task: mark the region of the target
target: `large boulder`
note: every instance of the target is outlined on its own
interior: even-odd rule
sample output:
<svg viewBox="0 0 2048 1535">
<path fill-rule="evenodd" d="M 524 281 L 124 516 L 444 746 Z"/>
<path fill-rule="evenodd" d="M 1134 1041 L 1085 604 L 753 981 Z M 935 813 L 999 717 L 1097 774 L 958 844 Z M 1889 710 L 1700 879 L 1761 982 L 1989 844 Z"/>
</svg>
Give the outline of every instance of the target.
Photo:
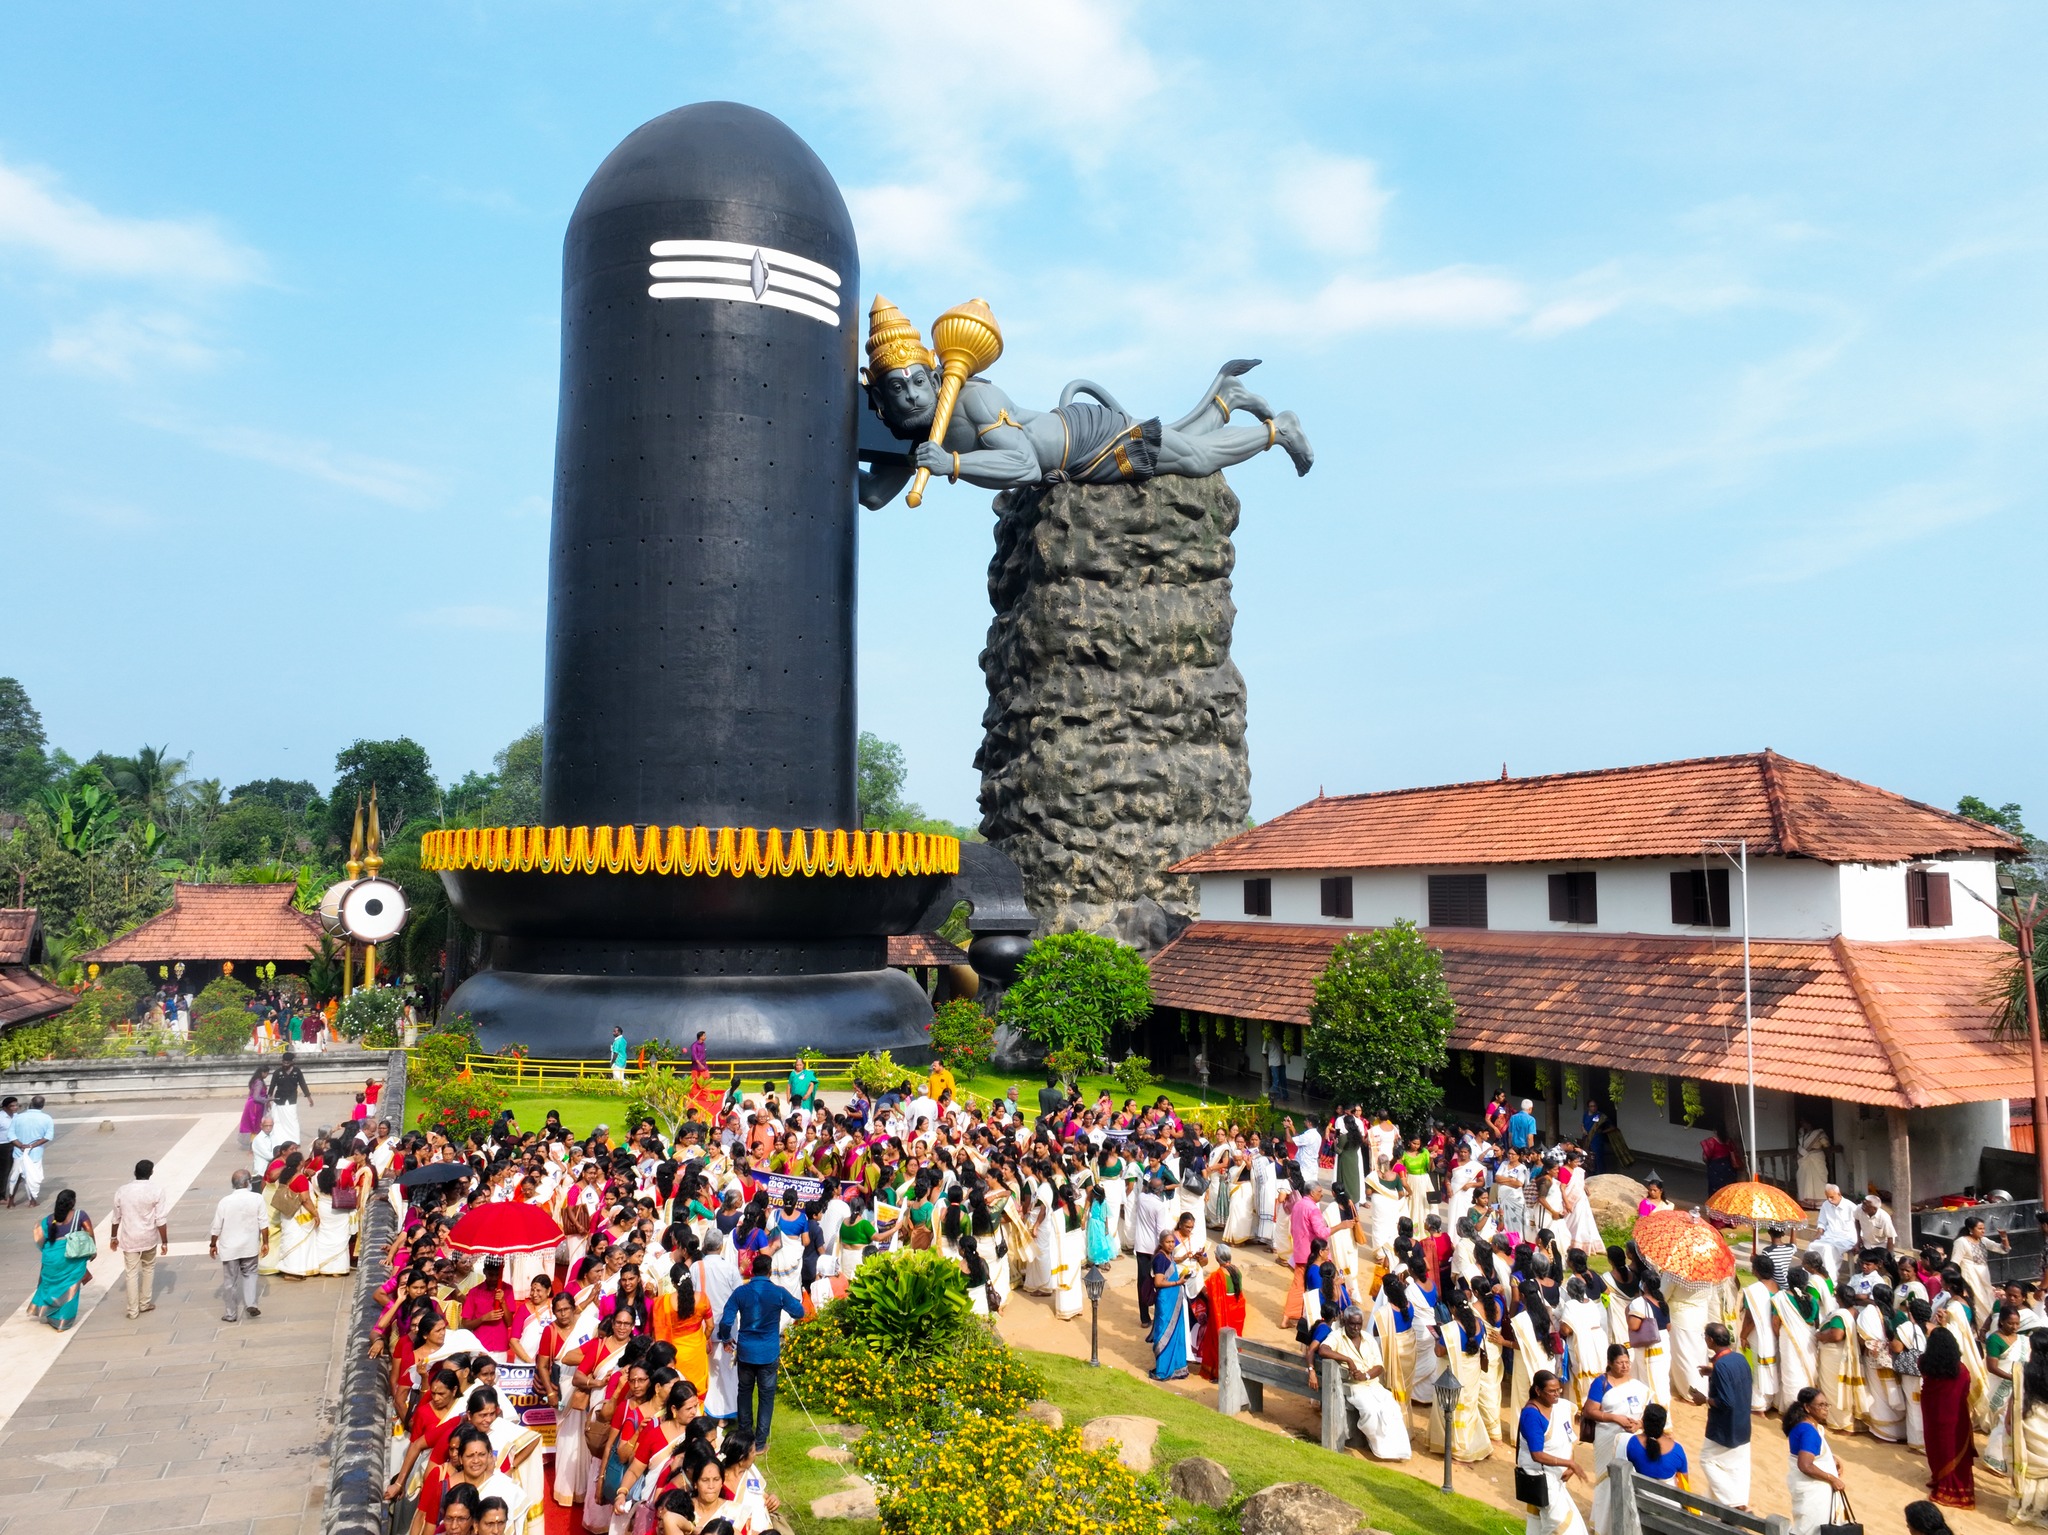
<svg viewBox="0 0 2048 1535">
<path fill-rule="evenodd" d="M 813 1500 L 811 1506 L 812 1518 L 822 1520 L 874 1520 L 881 1517 L 874 1487 L 862 1477 L 848 1476 L 846 1490 L 827 1494 Z"/>
<path fill-rule="evenodd" d="M 1217 1461 L 1201 1456 L 1191 1456 L 1175 1463 L 1170 1470 L 1168 1484 L 1171 1495 L 1183 1501 L 1205 1507 L 1221 1509 L 1227 1507 L 1234 1493 L 1234 1482 L 1228 1470 Z"/>
<path fill-rule="evenodd" d="M 1063 1427 L 1064 1419 L 1060 1408 L 1051 1402 L 1042 1400 L 1027 1403 L 1019 1411 L 1019 1416 L 1042 1424 L 1056 1430 Z"/>
<path fill-rule="evenodd" d="M 1648 1192 L 1642 1183 L 1622 1174 L 1599 1174 L 1588 1178 L 1586 1188 L 1587 1198 L 1596 1220 L 1602 1228 L 1630 1228 L 1634 1223 L 1639 1205 Z"/>
<path fill-rule="evenodd" d="M 1153 1453 L 1162 1422 L 1149 1417 L 1130 1415 L 1110 1415 L 1092 1419 L 1081 1429 L 1081 1441 L 1085 1449 L 1098 1452 L 1114 1444 L 1121 1463 L 1135 1474 L 1144 1475 L 1152 1469 Z"/>
<path fill-rule="evenodd" d="M 1362 1512 L 1314 1483 L 1279 1483 L 1256 1492 L 1245 1501 L 1238 1520 L 1242 1535 L 1353 1535 L 1365 1521 Z"/>
<path fill-rule="evenodd" d="M 980 660 L 988 691 L 980 752 L 982 832 L 1016 863 L 1041 932 L 1091 931 L 1109 934 L 1150 954 L 1177 936 L 1198 910 L 1195 880 L 1166 872 L 1171 865 L 1244 829 L 1250 806 L 1245 683 L 1230 654 L 1235 613 L 1230 581 L 1240 504 L 1220 474 L 1113 485 L 1050 484 L 1001 493 L 988 584 L 994 614 Z"/>
</svg>

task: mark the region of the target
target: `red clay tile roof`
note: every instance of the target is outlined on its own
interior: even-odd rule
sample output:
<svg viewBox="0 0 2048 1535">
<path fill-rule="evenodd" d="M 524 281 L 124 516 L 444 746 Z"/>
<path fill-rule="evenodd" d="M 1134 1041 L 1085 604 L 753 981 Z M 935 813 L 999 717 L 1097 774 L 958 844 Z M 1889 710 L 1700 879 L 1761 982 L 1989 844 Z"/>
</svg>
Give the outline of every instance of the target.
<svg viewBox="0 0 2048 1535">
<path fill-rule="evenodd" d="M 1828 942 L 1752 942 L 1756 1077 L 1759 1086 L 1876 1105 L 1914 1107 L 2008 1098 L 2025 1070 L 2021 1051 L 1992 1039 L 1990 994 L 2014 959 L 2014 949 L 1995 938 L 1856 944 L 1838 939 Z M 1745 1081 L 1741 944 L 1723 939 L 1432 929 L 1427 939 L 1441 950 L 1460 1019 L 1451 1041 L 1458 1048 L 1739 1084 Z M 1315 980 L 1345 928 L 1200 921 L 1150 960 L 1155 1001 L 1165 1007 L 1306 1025 Z"/>
<path fill-rule="evenodd" d="M 64 1011 L 76 1001 L 72 992 L 49 982 L 24 966 L 0 964 L 0 1027 L 28 1024 Z"/>
<path fill-rule="evenodd" d="M 296 887 L 288 883 L 222 885 L 174 884 L 172 908 L 96 951 L 80 956 L 82 962 L 156 964 L 178 961 L 223 960 L 293 963 L 305 962 L 321 931 L 317 919 L 290 906 Z"/>
<path fill-rule="evenodd" d="M 934 933 L 915 933 L 904 935 L 893 935 L 888 938 L 887 965 L 892 968 L 945 966 L 966 964 L 968 960 L 965 952 Z"/>
<path fill-rule="evenodd" d="M 40 962 L 40 956 L 33 951 L 38 947 L 35 941 L 39 924 L 37 911 L 33 908 L 0 908 L 0 965 L 17 965 Z"/>
<path fill-rule="evenodd" d="M 1632 857 L 1697 856 L 1708 840 L 1747 838 L 1751 854 L 1807 857 L 1828 862 L 1893 862 L 1967 851 L 2009 856 L 2023 851 L 2018 840 L 2000 830 L 1767 751 L 1754 754 L 1356 795 L 1320 797 L 1174 866 L 1177 873 L 1486 864 Z"/>
</svg>

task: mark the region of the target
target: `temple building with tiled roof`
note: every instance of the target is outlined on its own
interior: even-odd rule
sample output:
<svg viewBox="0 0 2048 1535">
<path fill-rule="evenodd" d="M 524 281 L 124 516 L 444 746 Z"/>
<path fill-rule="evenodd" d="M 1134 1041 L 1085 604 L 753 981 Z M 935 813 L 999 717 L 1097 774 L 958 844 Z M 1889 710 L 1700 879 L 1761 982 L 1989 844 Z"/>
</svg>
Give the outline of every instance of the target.
<svg viewBox="0 0 2048 1535">
<path fill-rule="evenodd" d="M 65 1011 L 75 1000 L 72 992 L 47 980 L 29 967 L 44 962 L 43 934 L 37 911 L 32 908 L 0 908 L 0 1028 L 29 1024 Z"/>
<path fill-rule="evenodd" d="M 317 918 L 292 906 L 297 887 L 290 883 L 204 885 L 179 883 L 173 886 L 173 907 L 99 949 L 80 956 L 81 961 L 105 966 L 140 964 L 154 977 L 159 966 L 183 965 L 184 988 L 192 992 L 231 965 L 244 979 L 255 964 L 276 963 L 281 972 L 304 973 L 322 930 Z"/>
<path fill-rule="evenodd" d="M 2016 959 L 1993 914 L 1999 861 L 2025 852 L 2006 832 L 1769 752 L 1314 800 L 1183 862 L 1174 871 L 1199 877 L 1201 918 L 1151 960 L 1158 1004 L 1234 1024 L 1256 1073 L 1269 1032 L 1289 1040 L 1295 1079 L 1315 980 L 1345 931 L 1413 921 L 1440 950 L 1459 1015 L 1445 1097 L 1451 1111 L 1475 1112 L 1494 1089 L 1536 1100 L 1575 1133 L 1585 1098 L 1614 1099 L 1628 1144 L 1653 1162 L 1695 1161 L 1705 1128 L 1754 1144 L 1757 1169 L 1788 1184 L 1801 1122 L 1829 1132 L 1835 1182 L 1937 1195 L 1976 1183 L 1981 1151 L 2009 1145 L 2007 1098 L 2027 1094 L 2025 1053 L 1994 1034 L 1995 995 Z M 1742 964 L 1747 927 L 1758 1125 L 1744 1124 L 1750 1058 Z M 1703 1111 L 1692 1127 L 1682 1122 L 1688 1082 Z"/>
</svg>

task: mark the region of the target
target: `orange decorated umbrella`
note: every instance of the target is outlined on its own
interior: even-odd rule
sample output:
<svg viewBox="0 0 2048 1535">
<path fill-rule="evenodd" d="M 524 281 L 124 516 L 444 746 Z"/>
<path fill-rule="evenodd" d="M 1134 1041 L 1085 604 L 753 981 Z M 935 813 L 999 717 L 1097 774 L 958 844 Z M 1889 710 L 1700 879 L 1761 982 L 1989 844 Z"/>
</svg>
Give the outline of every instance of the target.
<svg viewBox="0 0 2048 1535">
<path fill-rule="evenodd" d="M 1751 1224 L 1775 1222 L 1798 1224 L 1808 1220 L 1807 1212 L 1797 1200 L 1777 1187 L 1760 1181 L 1742 1181 L 1723 1186 L 1705 1201 L 1708 1208 Z"/>
<path fill-rule="evenodd" d="M 1692 1283 L 1716 1283 L 1734 1274 L 1735 1258 L 1725 1239 L 1710 1224 L 1690 1210 L 1675 1209 L 1655 1212 L 1638 1219 L 1630 1238 L 1645 1261 L 1665 1273 Z"/>
</svg>

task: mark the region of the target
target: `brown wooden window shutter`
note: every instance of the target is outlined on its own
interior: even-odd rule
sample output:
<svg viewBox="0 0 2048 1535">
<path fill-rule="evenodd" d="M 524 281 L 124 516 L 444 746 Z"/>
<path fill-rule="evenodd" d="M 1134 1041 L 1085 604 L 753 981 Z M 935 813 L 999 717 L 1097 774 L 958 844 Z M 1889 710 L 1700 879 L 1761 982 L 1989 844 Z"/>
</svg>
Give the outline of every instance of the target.
<svg viewBox="0 0 2048 1535">
<path fill-rule="evenodd" d="M 1244 914 L 1255 916 L 1271 916 L 1271 907 L 1272 882 L 1270 878 L 1252 878 L 1243 881 L 1244 903 Z"/>
<path fill-rule="evenodd" d="M 1570 876 L 1565 874 L 1550 874 L 1548 880 L 1549 921 L 1570 922 Z"/>
<path fill-rule="evenodd" d="M 1675 870 L 1670 873 L 1671 919 L 1673 925 L 1689 926 L 1697 924 L 1696 910 L 1699 903 L 1699 894 L 1703 892 L 1704 880 L 1699 870 Z"/>
<path fill-rule="evenodd" d="M 1335 876 L 1321 878 L 1321 916 L 1350 920 L 1353 914 L 1352 876 Z"/>
<path fill-rule="evenodd" d="M 1724 927 L 1731 926 L 1730 888 L 1729 871 L 1725 869 L 1675 870 L 1670 876 L 1672 919 L 1673 925 Z"/>
<path fill-rule="evenodd" d="M 1950 878 L 1946 873 L 1929 871 L 1924 875 L 1926 890 L 1926 926 L 1934 928 L 1951 926 L 1953 921 L 1951 898 Z"/>
<path fill-rule="evenodd" d="M 1428 923 L 1434 927 L 1487 928 L 1487 877 L 1483 874 L 1444 874 L 1428 876 Z"/>
<path fill-rule="evenodd" d="M 1907 924 L 1909 928 L 1923 928 L 1929 926 L 1928 872 L 1920 869 L 1907 869 L 1905 877 Z"/>
</svg>

